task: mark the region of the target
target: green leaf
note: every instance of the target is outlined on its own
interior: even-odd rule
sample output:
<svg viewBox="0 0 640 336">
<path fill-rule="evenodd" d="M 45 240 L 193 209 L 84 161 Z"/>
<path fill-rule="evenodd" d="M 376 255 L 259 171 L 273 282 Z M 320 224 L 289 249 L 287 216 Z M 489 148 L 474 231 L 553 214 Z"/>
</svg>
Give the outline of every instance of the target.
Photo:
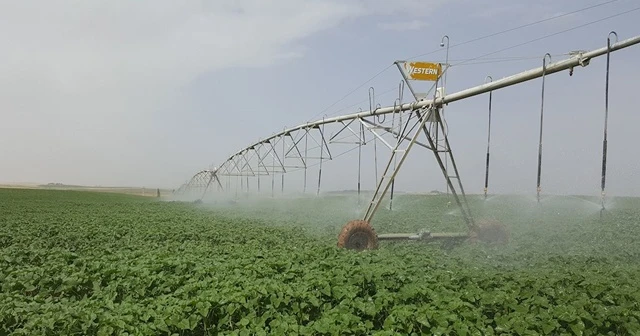
<svg viewBox="0 0 640 336">
<path fill-rule="evenodd" d="M 583 335 L 584 329 L 585 331 L 585 326 L 583 322 L 580 320 L 578 320 L 574 322 L 569 324 L 569 326 L 572 331 L 575 335 Z"/>
</svg>

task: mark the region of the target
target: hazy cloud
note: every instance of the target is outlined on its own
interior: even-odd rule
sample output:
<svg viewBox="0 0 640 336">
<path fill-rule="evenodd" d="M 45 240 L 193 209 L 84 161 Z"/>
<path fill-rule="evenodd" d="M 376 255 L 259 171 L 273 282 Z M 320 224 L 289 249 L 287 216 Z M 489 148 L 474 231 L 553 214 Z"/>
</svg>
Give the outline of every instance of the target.
<svg viewBox="0 0 640 336">
<path fill-rule="evenodd" d="M 399 31 L 420 30 L 428 25 L 426 22 L 418 20 L 413 20 L 411 21 L 387 22 L 379 24 L 379 27 L 384 30 Z"/>
<path fill-rule="evenodd" d="M 0 102 L 3 144 L 10 139 L 18 139 L 23 148 L 3 147 L 0 151 L 3 157 L 2 179 L 49 179 L 78 177 L 69 171 L 114 170 L 118 160 L 125 160 L 141 150 L 134 145 L 137 138 L 152 131 L 144 129 L 159 107 L 170 104 L 180 89 L 202 74 L 229 68 L 264 67 L 302 57 L 304 48 L 296 43 L 315 33 L 335 27 L 345 20 L 390 13 L 411 13 L 424 1 L 402 1 L 391 7 L 387 1 L 353 1 L 281 0 L 274 2 L 251 0 L 227 1 L 176 1 L 162 0 L 125 2 L 100 0 L 82 2 L 63 0 L 54 2 L 42 1 L 16 1 L 0 3 L 0 47 L 3 51 L 3 60 L 0 64 Z M 50 161 L 57 157 L 57 168 L 50 165 L 50 173 L 25 172 L 21 167 L 28 161 L 33 168 L 36 162 Z M 62 162 L 75 161 L 75 166 L 65 166 Z M 13 157 L 16 151 L 22 153 L 20 158 Z"/>
</svg>

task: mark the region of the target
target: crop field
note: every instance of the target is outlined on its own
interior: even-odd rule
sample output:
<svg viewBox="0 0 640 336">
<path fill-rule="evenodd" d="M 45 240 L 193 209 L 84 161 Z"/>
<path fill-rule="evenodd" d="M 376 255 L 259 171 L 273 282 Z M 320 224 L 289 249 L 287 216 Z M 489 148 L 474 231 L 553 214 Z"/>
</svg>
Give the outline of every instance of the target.
<svg viewBox="0 0 640 336">
<path fill-rule="evenodd" d="M 474 195 L 473 208 L 475 216 L 496 218 L 510 227 L 511 239 L 505 246 L 469 242 L 458 246 L 412 242 L 381 242 L 378 250 L 358 252 L 336 248 L 337 234 L 348 220 L 360 218 L 358 203 L 352 196 L 330 196 L 289 199 L 240 200 L 235 205 L 224 202 L 196 204 L 164 201 L 140 196 L 74 191 L 0 189 L 0 335 L 124 335 L 266 335 L 620 335 L 638 335 L 640 329 L 640 198 L 615 198 L 601 221 L 595 201 L 574 197 L 548 196 L 538 206 L 534 197 L 496 196 L 485 202 Z M 378 233 L 465 230 L 462 220 L 447 196 L 399 195 L 392 211 L 381 209 L 372 222 Z"/>
</svg>

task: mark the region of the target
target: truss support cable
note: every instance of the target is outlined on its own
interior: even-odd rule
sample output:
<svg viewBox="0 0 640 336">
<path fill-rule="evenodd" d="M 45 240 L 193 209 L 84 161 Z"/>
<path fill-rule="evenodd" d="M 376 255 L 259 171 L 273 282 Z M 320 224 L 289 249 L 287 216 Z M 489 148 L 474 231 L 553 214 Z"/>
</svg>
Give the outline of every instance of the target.
<svg viewBox="0 0 640 336">
<path fill-rule="evenodd" d="M 375 91 L 374 87 L 370 87 L 369 90 L 369 112 L 373 114 L 374 114 L 377 109 L 376 107 L 375 109 Z M 375 136 L 373 137 L 374 151 L 374 180 L 377 185 L 378 177 L 377 156 L 377 140 Z"/>
<path fill-rule="evenodd" d="M 540 202 L 541 182 L 541 177 L 542 155 L 542 148 L 543 126 L 544 104 L 545 85 L 546 69 L 546 63 L 547 55 L 551 60 L 551 56 L 548 52 L 543 58 L 542 78 L 541 101 L 540 117 L 539 138 L 538 156 L 537 171 L 537 199 L 538 203 Z"/>
<path fill-rule="evenodd" d="M 375 183 L 377 183 L 378 179 L 378 173 L 377 154 L 377 142 L 376 137 L 373 138 L 374 144 L 374 165 Z"/>
<path fill-rule="evenodd" d="M 602 160 L 601 183 L 601 206 L 600 215 L 602 218 L 602 214 L 605 209 L 605 191 L 606 179 L 607 139 L 608 117 L 609 95 L 610 54 L 611 48 L 611 34 L 615 35 L 617 40 L 617 33 L 612 30 L 607 38 L 606 70 L 605 91 L 605 113 L 604 130 L 603 143 Z"/>
<path fill-rule="evenodd" d="M 444 126 L 446 122 L 444 115 L 444 106 L 446 105 L 442 104 L 443 108 L 441 116 L 442 118 L 441 122 L 442 128 L 442 132 L 445 138 L 445 140 L 448 136 L 448 125 L 445 131 Z M 448 161 L 449 156 L 445 156 L 445 171 L 447 171 L 447 175 L 449 170 Z M 445 147 L 446 145 L 445 151 L 450 151 L 450 148 L 448 147 L 448 143 L 449 142 L 445 141 Z M 449 193 L 449 187 L 447 184 L 447 196 Z"/>
<path fill-rule="evenodd" d="M 321 127 L 322 127 L 321 132 L 322 141 L 323 141 L 320 145 L 320 157 L 319 168 L 318 179 L 317 190 L 316 195 L 319 195 L 320 191 L 321 182 L 322 170 L 323 155 L 324 143 L 324 130 L 325 124 L 323 123 Z"/>
<path fill-rule="evenodd" d="M 260 171 L 260 166 L 259 168 L 260 162 L 260 158 L 261 158 L 259 150 L 260 149 L 259 147 L 255 149 L 258 159 L 258 164 L 257 162 L 258 167 L 258 171 Z M 258 195 L 260 192 L 260 173 L 258 173 L 257 176 L 257 189 Z"/>
<path fill-rule="evenodd" d="M 358 177 L 357 183 L 358 203 L 360 206 L 361 197 L 360 199 L 361 191 L 361 161 L 362 145 L 364 133 L 364 126 L 361 122 L 360 125 L 360 131 L 358 145 L 358 170 L 357 179 Z"/>
<path fill-rule="evenodd" d="M 394 178 L 391 183 L 390 198 L 389 210 L 392 210 L 393 202 L 393 198 L 395 182 L 395 178 Z M 397 169 L 397 159 L 398 158 L 394 157 L 394 170 Z"/>
<path fill-rule="evenodd" d="M 308 163 L 307 165 L 308 159 L 308 129 L 305 129 L 305 158 L 306 162 L 305 160 L 304 174 L 303 190 L 303 194 L 306 193 L 307 181 L 307 171 Z"/>
<path fill-rule="evenodd" d="M 286 159 L 286 155 L 285 152 L 286 148 L 285 147 L 286 143 L 285 139 L 286 135 L 283 135 L 282 138 L 282 142 L 283 142 L 282 146 L 283 156 L 283 167 L 284 167 Z M 281 177 L 281 193 L 284 194 L 284 175 L 285 177 L 284 168 Z"/>
<path fill-rule="evenodd" d="M 485 174 L 484 195 L 484 199 L 487 200 L 488 187 L 489 175 L 490 153 L 490 149 L 491 127 L 491 123 L 492 101 L 492 91 L 490 91 L 489 94 L 488 120 L 488 134 L 487 141 L 486 164 Z M 492 76 L 487 76 L 488 80 L 492 81 Z"/>
<path fill-rule="evenodd" d="M 395 182 L 395 176 L 391 182 L 391 184 L 389 210 L 392 210 L 393 205 L 393 201 Z M 404 85 L 404 79 L 399 84 L 398 106 L 401 106 L 403 97 Z M 398 112 L 399 118 L 399 129 L 402 129 L 402 111 Z M 396 137 L 396 147 L 400 146 L 399 145 L 402 137 L 398 134 Z M 397 168 L 397 157 L 394 157 L 394 172 Z M 396 107 L 394 101 L 394 110 L 392 122 L 395 121 L 395 114 Z M 393 131 L 393 125 L 392 128 Z"/>
<path fill-rule="evenodd" d="M 393 104 L 394 110 L 393 108 L 394 112 L 392 114 L 391 129 L 394 130 L 395 130 L 395 124 L 396 114 L 395 112 L 398 105 L 399 99 L 395 99 L 397 100 L 394 100 L 394 106 Z M 393 136 L 396 138 L 397 138 L 397 136 Z"/>
<path fill-rule="evenodd" d="M 393 203 L 393 199 L 395 182 L 395 176 L 391 183 L 390 197 L 389 210 L 392 210 Z M 394 170 L 397 169 L 397 157 L 394 157 Z"/>
</svg>

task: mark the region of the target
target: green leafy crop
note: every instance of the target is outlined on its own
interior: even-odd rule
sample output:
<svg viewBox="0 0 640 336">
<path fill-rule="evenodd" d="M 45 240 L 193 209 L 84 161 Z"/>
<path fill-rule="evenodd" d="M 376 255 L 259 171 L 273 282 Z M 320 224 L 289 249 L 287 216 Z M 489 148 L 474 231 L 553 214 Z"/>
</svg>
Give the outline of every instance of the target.
<svg viewBox="0 0 640 336">
<path fill-rule="evenodd" d="M 379 250 L 359 252 L 336 249 L 336 236 L 345 221 L 358 218 L 350 201 L 339 196 L 253 202 L 249 206 L 195 205 L 120 195 L 84 192 L 0 189 L 0 334 L 25 335 L 201 335 L 205 334 L 256 335 L 590 335 L 632 335 L 640 333 L 640 246 L 636 240 L 640 235 L 640 200 L 622 198 L 602 222 L 596 213 L 586 213 L 574 203 L 525 209 L 508 197 L 495 208 L 474 200 L 474 214 L 499 218 L 510 226 L 512 235 L 509 245 L 462 244 L 451 249 L 435 244 L 382 242 Z M 378 232 L 414 232 L 422 228 L 451 231 L 465 230 L 445 196 L 414 196 L 397 196 L 397 211 L 380 210 L 373 224 Z"/>
</svg>

